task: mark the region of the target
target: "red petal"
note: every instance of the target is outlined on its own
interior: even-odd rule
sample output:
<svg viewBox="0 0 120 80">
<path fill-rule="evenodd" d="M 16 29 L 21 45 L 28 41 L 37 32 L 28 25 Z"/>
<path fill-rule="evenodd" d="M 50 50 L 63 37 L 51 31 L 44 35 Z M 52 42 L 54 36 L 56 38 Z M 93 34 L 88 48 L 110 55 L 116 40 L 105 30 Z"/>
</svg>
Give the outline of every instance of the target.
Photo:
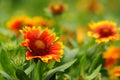
<svg viewBox="0 0 120 80">
<path fill-rule="evenodd" d="M 48 30 L 44 30 L 40 36 L 41 41 L 42 40 L 45 40 L 46 37 L 50 36 L 50 31 Z"/>
<path fill-rule="evenodd" d="M 62 45 L 59 43 L 54 43 L 56 44 L 52 44 L 50 47 L 50 50 L 58 50 L 62 49 Z"/>
<path fill-rule="evenodd" d="M 28 50 L 26 53 L 26 59 L 29 60 L 37 57 L 35 56 L 33 56 Z"/>
<path fill-rule="evenodd" d="M 24 34 L 24 39 L 28 39 L 32 40 L 33 39 L 37 39 L 38 37 L 40 32 L 38 31 L 40 30 L 34 30 L 30 31 Z"/>
<path fill-rule="evenodd" d="M 49 36 L 45 39 L 46 44 L 49 44 L 55 41 L 56 39 L 55 35 L 53 34 Z"/>
</svg>

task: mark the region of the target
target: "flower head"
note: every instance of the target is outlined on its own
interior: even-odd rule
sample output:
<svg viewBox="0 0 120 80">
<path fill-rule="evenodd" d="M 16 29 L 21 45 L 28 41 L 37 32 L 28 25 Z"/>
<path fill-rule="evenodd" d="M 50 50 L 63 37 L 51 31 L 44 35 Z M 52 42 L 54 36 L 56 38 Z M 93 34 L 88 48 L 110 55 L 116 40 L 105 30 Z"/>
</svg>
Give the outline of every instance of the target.
<svg viewBox="0 0 120 80">
<path fill-rule="evenodd" d="M 92 23 L 89 25 L 92 30 L 93 31 L 88 32 L 88 35 L 93 37 L 97 39 L 95 40 L 99 43 L 104 42 L 108 42 L 113 40 L 117 40 L 119 36 L 118 33 L 118 31 L 116 27 L 116 23 L 109 21 L 99 21 L 101 22 L 93 23 Z"/>
<path fill-rule="evenodd" d="M 61 3 L 52 3 L 49 7 L 52 13 L 55 14 L 61 14 L 65 9 L 65 5 Z"/>
<path fill-rule="evenodd" d="M 48 20 L 42 17 L 41 17 L 36 16 L 32 18 L 34 22 L 34 24 L 39 26 L 46 27 L 50 27 L 51 26 L 51 22 Z"/>
<path fill-rule="evenodd" d="M 83 43 L 86 38 L 86 36 L 87 28 L 85 26 L 81 26 L 77 28 L 76 31 L 76 37 L 77 41 L 79 44 Z"/>
<path fill-rule="evenodd" d="M 114 77 L 118 77 L 116 78 L 120 77 L 120 66 L 117 66 L 115 67 L 109 71 L 110 75 Z"/>
<path fill-rule="evenodd" d="M 81 11 L 82 12 L 91 12 L 97 14 L 102 14 L 104 10 L 103 4 L 98 0 L 79 0 L 76 4 L 77 9 Z M 81 7 L 82 7 L 82 8 L 81 9 Z"/>
<path fill-rule="evenodd" d="M 35 27 L 34 25 L 31 29 L 31 27 L 26 27 L 22 30 L 19 31 L 23 34 L 24 38 L 25 41 L 21 43 L 21 46 L 23 46 L 27 48 L 28 50 L 26 53 L 26 59 L 28 60 L 36 58 L 42 60 L 44 62 L 48 62 L 52 60 L 55 60 L 59 62 L 61 57 L 63 56 L 61 56 L 63 53 L 63 46 L 62 42 L 61 42 L 57 40 L 59 38 L 55 36 L 55 33 L 52 33 L 50 30 L 46 29 L 42 31 L 41 31 L 40 27 Z"/>
<path fill-rule="evenodd" d="M 24 25 L 26 26 L 33 27 L 31 26 L 36 26 L 49 27 L 51 26 L 51 22 L 46 19 L 43 19 L 45 18 L 38 16 L 36 16 L 32 18 L 29 17 L 24 20 Z"/>
<path fill-rule="evenodd" d="M 26 16 L 16 16 L 18 17 L 13 17 L 11 20 L 7 22 L 7 27 L 11 30 L 17 35 L 19 34 L 19 30 L 22 28 L 25 17 Z"/>
<path fill-rule="evenodd" d="M 103 57 L 105 60 L 105 67 L 108 68 L 112 66 L 113 64 L 117 63 L 118 59 L 120 59 L 120 48 L 115 46 L 110 46 L 107 51 L 103 53 Z"/>
</svg>

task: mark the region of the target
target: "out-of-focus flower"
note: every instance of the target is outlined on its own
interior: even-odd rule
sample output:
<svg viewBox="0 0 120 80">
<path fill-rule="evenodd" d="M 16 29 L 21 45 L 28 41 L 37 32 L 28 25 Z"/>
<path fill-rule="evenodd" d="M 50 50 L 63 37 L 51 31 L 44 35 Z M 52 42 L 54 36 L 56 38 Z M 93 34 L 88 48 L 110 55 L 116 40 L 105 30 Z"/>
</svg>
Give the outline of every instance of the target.
<svg viewBox="0 0 120 80">
<path fill-rule="evenodd" d="M 51 25 L 51 22 L 46 19 L 43 19 L 45 18 L 38 16 L 34 16 L 36 17 L 30 18 L 29 17 L 24 20 L 24 25 L 27 26 L 31 26 L 29 27 L 35 26 L 48 27 L 52 26 Z"/>
<path fill-rule="evenodd" d="M 89 28 L 90 27 L 92 31 L 90 31 L 88 32 L 88 36 L 90 36 L 96 38 L 96 42 L 100 43 L 103 42 L 107 42 L 115 40 L 118 40 L 119 39 L 118 30 L 116 27 L 116 23 L 109 21 L 99 21 L 101 22 L 94 23 L 94 22 L 89 24 Z"/>
<path fill-rule="evenodd" d="M 11 30 L 18 36 L 19 32 L 19 31 L 22 27 L 24 23 L 24 18 L 25 20 L 26 16 L 18 16 L 14 17 L 10 20 L 7 22 L 7 27 Z"/>
<path fill-rule="evenodd" d="M 118 61 L 119 58 L 120 60 L 120 48 L 115 46 L 110 46 L 107 51 L 103 53 L 103 57 L 105 60 L 105 67 L 108 68 L 109 68 Z"/>
<path fill-rule="evenodd" d="M 116 79 L 120 77 L 120 66 L 116 66 L 110 70 L 109 69 L 109 73 L 111 80 L 117 80 L 119 79 Z"/>
<path fill-rule="evenodd" d="M 92 12 L 96 14 L 101 14 L 103 11 L 103 7 L 102 3 L 99 2 L 101 1 L 95 0 L 79 0 L 81 1 L 77 2 L 77 8 L 81 11 L 87 11 Z"/>
<path fill-rule="evenodd" d="M 80 44 L 85 40 L 87 31 L 87 27 L 86 29 L 85 26 L 80 26 L 82 27 L 78 27 L 76 30 L 76 34 L 77 42 Z"/>
<path fill-rule="evenodd" d="M 64 13 L 63 12 L 65 9 L 65 4 L 56 2 L 57 3 L 54 3 L 50 4 L 49 8 L 52 13 L 57 15 L 58 14 Z"/>
<path fill-rule="evenodd" d="M 27 26 L 31 27 L 34 26 L 48 27 L 51 27 L 52 22 L 48 20 L 43 18 L 44 17 L 36 16 L 32 18 L 27 16 L 15 16 L 17 17 L 13 17 L 10 21 L 7 22 L 7 27 L 11 30 L 18 36 L 19 35 L 19 31 L 22 27 Z"/>
<path fill-rule="evenodd" d="M 51 21 L 48 20 L 42 17 L 36 16 L 32 18 L 34 22 L 34 24 L 39 26 L 46 27 L 50 27 L 51 25 Z"/>
<path fill-rule="evenodd" d="M 28 60 L 36 58 L 42 60 L 44 62 L 48 62 L 52 60 L 55 60 L 59 62 L 61 57 L 62 57 L 63 51 L 63 46 L 62 42 L 58 41 L 58 37 L 55 36 L 55 33 L 52 33 L 50 30 L 46 29 L 42 31 L 41 31 L 40 27 L 36 27 L 34 25 L 31 29 L 31 27 L 26 27 L 22 30 L 19 31 L 23 34 L 24 38 L 25 41 L 20 44 L 28 49 L 28 51 L 26 53 L 26 59 Z"/>
<path fill-rule="evenodd" d="M 75 39 L 75 32 L 70 29 L 71 28 L 66 27 L 62 27 L 62 28 L 61 32 L 62 30 L 61 34 L 62 33 L 60 37 L 60 40 L 65 43 L 68 47 L 73 48 L 73 45 L 71 44 L 71 40 Z"/>
<path fill-rule="evenodd" d="M 34 24 L 34 20 L 30 17 L 26 17 L 24 20 L 24 26 L 30 26 L 28 27 L 37 26 Z"/>
<path fill-rule="evenodd" d="M 98 14 L 103 12 L 103 5 L 97 0 L 90 0 L 89 5 L 88 3 L 88 8 L 90 11 L 95 13 Z"/>
</svg>

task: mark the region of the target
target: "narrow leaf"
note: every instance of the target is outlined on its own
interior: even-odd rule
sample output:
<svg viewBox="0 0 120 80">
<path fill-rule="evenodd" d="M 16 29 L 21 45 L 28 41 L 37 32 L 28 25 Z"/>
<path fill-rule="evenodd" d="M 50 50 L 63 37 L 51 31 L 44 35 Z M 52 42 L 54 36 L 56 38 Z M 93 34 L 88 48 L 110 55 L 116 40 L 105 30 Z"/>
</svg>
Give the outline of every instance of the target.
<svg viewBox="0 0 120 80">
<path fill-rule="evenodd" d="M 17 69 L 16 71 L 16 75 L 19 80 L 30 80 L 23 70 Z"/>
<path fill-rule="evenodd" d="M 95 78 L 98 74 L 100 70 L 102 65 L 100 65 L 92 72 L 93 73 L 88 76 L 87 77 L 88 80 L 91 80 Z"/>
<path fill-rule="evenodd" d="M 14 76 L 14 70 L 12 65 L 11 64 L 10 59 L 9 59 L 7 54 L 5 50 L 2 49 L 0 53 L 0 59 L 1 65 L 5 72 L 10 75 L 13 76 Z"/>
<path fill-rule="evenodd" d="M 34 68 L 35 67 L 35 63 L 34 63 L 28 67 L 24 72 L 28 75 Z"/>
<path fill-rule="evenodd" d="M 5 72 L 0 70 L 0 74 L 6 78 L 6 79 L 11 80 L 13 79 Z"/>
<path fill-rule="evenodd" d="M 68 68 L 74 63 L 75 63 L 76 59 L 72 61 L 71 61 L 60 66 L 53 69 L 49 71 L 48 72 L 46 76 L 43 80 L 49 80 L 56 72 L 63 71 Z"/>
<path fill-rule="evenodd" d="M 98 66 L 99 62 L 101 62 L 101 57 L 102 59 L 101 55 L 102 57 L 101 53 L 102 52 L 98 53 L 98 54 L 93 61 L 90 67 L 88 72 L 91 74 L 91 73 L 95 68 L 96 67 Z"/>
<path fill-rule="evenodd" d="M 87 56 L 83 55 L 80 60 L 79 67 L 79 71 L 80 69 L 79 74 L 79 75 L 83 77 L 84 79 L 86 72 L 85 74 L 86 66 L 86 61 L 87 63 L 86 57 Z"/>
</svg>

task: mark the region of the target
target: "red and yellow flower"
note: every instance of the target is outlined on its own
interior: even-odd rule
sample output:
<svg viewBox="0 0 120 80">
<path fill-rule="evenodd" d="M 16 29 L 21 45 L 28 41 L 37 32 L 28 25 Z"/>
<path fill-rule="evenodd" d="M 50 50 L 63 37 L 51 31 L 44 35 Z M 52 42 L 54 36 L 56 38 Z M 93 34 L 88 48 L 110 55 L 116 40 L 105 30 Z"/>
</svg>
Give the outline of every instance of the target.
<svg viewBox="0 0 120 80">
<path fill-rule="evenodd" d="M 88 32 L 88 36 L 90 36 L 96 38 L 96 42 L 100 43 L 103 42 L 107 42 L 115 40 L 118 40 L 119 36 L 118 33 L 118 29 L 116 27 L 116 23 L 109 21 L 99 21 L 101 22 L 94 23 L 94 22 L 90 24 L 89 25 L 92 31 L 90 31 Z"/>
<path fill-rule="evenodd" d="M 112 66 L 117 63 L 118 59 L 120 59 L 120 48 L 115 46 L 110 46 L 107 51 L 103 53 L 103 57 L 105 60 L 105 66 L 106 68 L 110 68 Z"/>
<path fill-rule="evenodd" d="M 120 79 L 120 66 L 116 66 L 114 67 L 108 71 L 110 78 L 110 80 L 118 80 L 119 77 Z"/>
<path fill-rule="evenodd" d="M 120 66 L 118 66 L 114 67 L 111 71 L 111 74 L 117 77 L 120 77 Z"/>
<path fill-rule="evenodd" d="M 11 30 L 17 35 L 19 34 L 19 31 L 22 27 L 24 23 L 24 18 L 25 20 L 26 16 L 15 16 L 17 17 L 13 17 L 10 21 L 7 22 L 7 27 Z"/>
<path fill-rule="evenodd" d="M 38 16 L 34 16 L 36 17 L 30 18 L 29 17 L 24 20 L 24 25 L 27 26 L 31 26 L 29 27 L 35 26 L 48 27 L 52 26 L 51 25 L 51 22 L 46 19 L 43 19 L 45 18 Z"/>
<path fill-rule="evenodd" d="M 48 20 L 42 17 L 36 16 L 32 18 L 34 22 L 34 24 L 39 26 L 46 27 L 50 27 L 51 25 L 51 21 Z"/>
<path fill-rule="evenodd" d="M 77 9 L 81 11 L 82 12 L 91 12 L 97 14 L 102 14 L 104 10 L 104 7 L 102 3 L 98 0 L 78 0 L 80 1 L 76 2 L 76 5 Z"/>
<path fill-rule="evenodd" d="M 10 21 L 7 22 L 7 27 L 11 30 L 18 36 L 19 34 L 19 30 L 24 26 L 30 26 L 28 27 L 36 26 L 49 27 L 51 27 L 51 21 L 48 20 L 43 18 L 44 17 L 36 16 L 32 18 L 27 16 L 15 16 L 17 17 L 13 17 Z"/>
<path fill-rule="evenodd" d="M 63 50 L 63 46 L 62 42 L 58 41 L 58 36 L 57 38 L 54 32 L 53 34 L 50 30 L 46 29 L 42 31 L 41 31 L 40 27 L 36 27 L 34 25 L 31 29 L 31 27 L 26 27 L 22 30 L 19 31 L 23 34 L 24 38 L 25 41 L 21 43 L 21 46 L 23 46 L 27 48 L 28 50 L 26 53 L 26 59 L 28 60 L 36 58 L 42 60 L 44 62 L 48 62 L 52 60 L 58 61 L 59 63 L 61 56 L 62 58 Z"/>
<path fill-rule="evenodd" d="M 65 9 L 65 5 L 63 3 L 59 3 L 58 2 L 50 4 L 49 9 L 50 7 L 50 11 L 54 14 L 61 14 Z"/>
</svg>

